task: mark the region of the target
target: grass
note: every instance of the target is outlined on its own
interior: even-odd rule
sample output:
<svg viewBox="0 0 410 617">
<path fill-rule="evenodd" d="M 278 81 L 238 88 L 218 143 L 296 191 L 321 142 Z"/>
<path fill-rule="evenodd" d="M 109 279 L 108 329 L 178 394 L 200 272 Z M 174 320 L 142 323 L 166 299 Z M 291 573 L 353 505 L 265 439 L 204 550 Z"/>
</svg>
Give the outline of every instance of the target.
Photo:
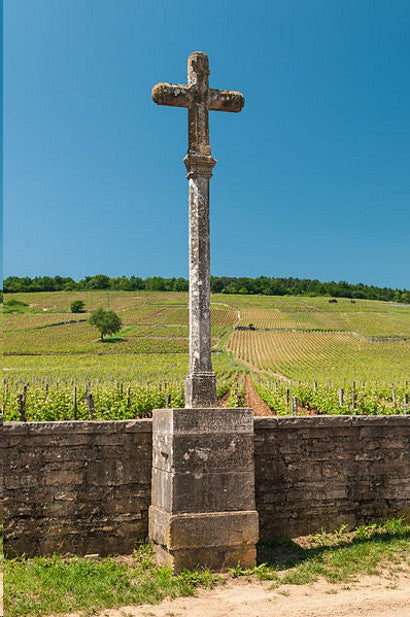
<svg viewBox="0 0 410 617">
<path fill-rule="evenodd" d="M 248 576 L 254 574 L 263 580 L 273 580 L 276 586 L 288 584 L 296 585 L 309 584 L 323 578 L 330 583 L 351 582 L 356 580 L 359 575 L 378 575 L 385 571 L 395 572 L 410 564 L 410 526 L 401 519 L 393 519 L 379 525 L 361 526 L 349 533 L 344 526 L 332 534 L 324 532 L 294 541 L 278 540 L 259 546 L 258 555 L 259 565 L 249 570 L 243 570 L 239 567 L 232 570 L 233 576 Z"/>
<path fill-rule="evenodd" d="M 147 603 L 156 604 L 166 597 L 194 596 L 198 587 L 209 588 L 224 582 L 226 578 L 212 575 L 208 570 L 184 573 L 174 576 L 169 568 L 155 566 L 150 548 L 143 545 L 136 550 L 131 558 L 108 558 L 93 560 L 82 558 L 67 558 L 61 557 L 25 559 L 8 559 L 4 560 L 6 581 L 5 610 L 8 617 L 33 617 L 81 610 L 89 616 L 102 608 Z M 323 577 L 330 583 L 353 581 L 361 575 L 376 575 L 387 570 L 394 573 L 409 565 L 410 527 L 400 519 L 393 519 L 383 524 L 358 527 L 354 532 L 348 532 L 344 525 L 332 535 L 324 532 L 292 541 L 276 541 L 259 546 L 257 566 L 251 569 L 242 569 L 240 564 L 229 572 L 232 577 L 247 576 L 272 581 L 273 586 L 309 584 Z"/>
<path fill-rule="evenodd" d="M 157 603 L 166 597 L 193 596 L 198 586 L 209 588 L 213 587 L 218 579 L 206 570 L 199 572 L 186 572 L 174 577 L 170 568 L 155 566 L 149 546 L 142 546 L 127 560 L 106 558 L 95 561 L 83 558 L 65 558 L 57 556 L 50 558 L 17 559 L 5 560 L 5 577 L 7 581 L 5 599 L 5 614 L 9 617 L 37 617 L 53 613 L 62 613 L 82 610 L 86 614 L 92 614 L 100 609 L 132 604 Z"/>
</svg>

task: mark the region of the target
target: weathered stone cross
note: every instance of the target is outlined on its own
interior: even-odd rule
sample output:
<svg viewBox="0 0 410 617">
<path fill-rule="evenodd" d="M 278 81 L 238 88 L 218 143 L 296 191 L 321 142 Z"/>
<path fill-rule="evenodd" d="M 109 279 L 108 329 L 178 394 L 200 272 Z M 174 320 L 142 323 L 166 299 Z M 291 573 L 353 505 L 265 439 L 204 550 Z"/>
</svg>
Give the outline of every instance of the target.
<svg viewBox="0 0 410 617">
<path fill-rule="evenodd" d="M 212 370 L 211 355 L 210 300 L 210 252 L 209 229 L 209 183 L 216 160 L 211 156 L 209 137 L 208 110 L 238 112 L 243 108 L 244 98 L 241 93 L 233 91 L 222 91 L 210 88 L 208 83 L 209 69 L 208 57 L 203 52 L 193 52 L 188 59 L 188 85 L 160 83 L 152 89 L 152 98 L 159 105 L 175 106 L 188 108 L 188 152 L 184 160 L 187 170 L 187 177 L 189 181 L 189 266 L 190 288 L 189 296 L 190 318 L 190 362 L 188 375 L 186 381 L 186 408 L 216 407 L 216 384 L 215 375 Z"/>
</svg>

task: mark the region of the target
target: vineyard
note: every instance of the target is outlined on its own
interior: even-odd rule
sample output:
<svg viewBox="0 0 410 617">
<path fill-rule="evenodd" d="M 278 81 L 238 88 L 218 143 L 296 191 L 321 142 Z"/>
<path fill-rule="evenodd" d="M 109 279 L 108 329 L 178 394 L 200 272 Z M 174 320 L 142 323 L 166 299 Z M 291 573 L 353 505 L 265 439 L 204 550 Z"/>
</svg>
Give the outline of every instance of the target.
<svg viewBox="0 0 410 617">
<path fill-rule="evenodd" d="M 409 378 L 405 368 L 410 366 L 410 349 L 406 340 L 387 341 L 369 341 L 353 333 L 332 331 L 333 332 L 309 331 L 305 332 L 283 331 L 245 331 L 235 330 L 229 341 L 228 346 L 234 357 L 252 369 L 280 375 L 292 380 L 325 380 L 330 379 L 338 381 L 347 379 L 354 380 L 378 379 L 382 381 L 399 381 Z"/>
<path fill-rule="evenodd" d="M 170 292 L 133 292 L 80 291 L 12 294 L 14 300 L 21 303 L 16 309 L 7 305 L 3 318 L 4 377 L 2 403 L 6 419 L 53 420 L 94 418 L 98 419 L 144 417 L 156 407 L 184 405 L 183 381 L 188 369 L 188 298 L 186 293 Z M 249 296 L 217 294 L 212 296 L 212 337 L 214 369 L 217 375 L 218 394 L 227 406 L 242 406 L 245 399 L 245 373 L 249 374 L 258 394 L 275 413 L 407 413 L 408 405 L 410 306 L 365 300 L 294 297 Z M 123 323 L 122 330 L 102 343 L 96 330 L 88 323 L 89 313 L 96 308 L 108 306 L 118 313 Z M 79 299 L 85 303 L 85 313 L 75 314 L 70 312 L 71 301 Z"/>
<path fill-rule="evenodd" d="M 317 413 L 326 414 L 347 414 L 388 415 L 405 414 L 409 412 L 408 382 L 384 385 L 376 381 L 364 381 L 360 382 L 343 380 L 336 383 L 329 379 L 326 383 L 312 382 L 285 383 L 266 379 L 254 378 L 254 384 L 259 395 L 277 415 L 298 414 L 312 415 Z"/>
<path fill-rule="evenodd" d="M 184 407 L 184 381 L 188 368 L 188 354 L 170 354 L 164 353 L 98 357 L 64 356 L 64 362 L 57 356 L 42 357 L 32 356 L 22 369 L 14 357 L 4 371 L 2 405 L 6 420 L 17 420 L 26 419 L 30 421 L 87 419 L 124 419 L 149 416 L 153 409 L 167 406 Z M 222 353 L 214 358 L 214 368 L 218 376 L 217 395 L 221 397 L 228 392 L 240 373 L 238 365 Z"/>
</svg>

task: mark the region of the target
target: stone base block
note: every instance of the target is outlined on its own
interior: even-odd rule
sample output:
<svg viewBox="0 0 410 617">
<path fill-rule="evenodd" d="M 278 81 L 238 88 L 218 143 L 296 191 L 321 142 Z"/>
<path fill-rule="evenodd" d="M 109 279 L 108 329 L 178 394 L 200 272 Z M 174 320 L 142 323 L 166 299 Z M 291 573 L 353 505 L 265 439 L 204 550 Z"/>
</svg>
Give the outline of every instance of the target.
<svg viewBox="0 0 410 617">
<path fill-rule="evenodd" d="M 255 545 L 258 540 L 258 515 L 256 511 L 233 512 L 220 512 L 172 515 L 152 505 L 149 512 L 149 536 L 158 561 L 173 568 L 175 573 L 187 568 L 192 569 L 203 567 L 207 567 L 214 571 L 225 571 L 230 567 L 235 567 L 239 562 L 244 567 L 252 567 L 256 562 L 256 552 Z"/>
<path fill-rule="evenodd" d="M 177 571 L 185 568 L 208 567 L 215 571 L 222 571 L 241 562 L 245 566 L 254 565 L 256 556 L 255 545 L 258 539 L 258 515 L 255 509 L 253 416 L 250 409 L 187 408 L 183 409 L 153 410 L 153 457 L 151 505 L 149 512 L 149 536 L 159 560 L 171 566 Z"/>
</svg>

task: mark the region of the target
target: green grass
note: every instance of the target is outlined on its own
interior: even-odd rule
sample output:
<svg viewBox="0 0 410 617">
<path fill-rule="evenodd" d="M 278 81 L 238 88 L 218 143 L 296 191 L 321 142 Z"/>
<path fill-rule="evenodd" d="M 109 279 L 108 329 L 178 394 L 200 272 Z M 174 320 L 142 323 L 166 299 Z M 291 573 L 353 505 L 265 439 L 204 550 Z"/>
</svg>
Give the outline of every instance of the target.
<svg viewBox="0 0 410 617">
<path fill-rule="evenodd" d="M 9 617 L 38 617 L 52 613 L 62 613 L 82 610 L 86 614 L 93 614 L 99 609 L 107 608 L 130 604 L 157 603 L 166 597 L 189 596 L 194 595 L 197 587 L 212 588 L 218 580 L 209 571 L 193 572 L 185 572 L 175 577 L 169 567 L 155 567 L 149 546 L 142 546 L 130 559 L 124 560 L 109 558 L 100 559 L 96 561 L 82 558 L 66 558 L 55 556 L 51 558 L 13 559 L 4 560 L 6 584 L 4 602 L 5 614 Z"/>
<path fill-rule="evenodd" d="M 60 557 L 27 559 L 21 558 L 4 560 L 5 582 L 5 614 L 9 617 L 33 617 L 81 610 L 87 615 L 104 608 L 146 603 L 156 604 L 166 597 L 194 596 L 198 587 L 210 588 L 226 580 L 207 571 L 184 572 L 174 576 L 169 568 L 154 565 L 151 551 L 148 546 L 141 546 L 130 558 L 105 558 L 96 560 Z M 239 566 L 230 570 L 231 576 L 257 577 L 263 580 L 271 580 L 274 586 L 308 584 L 322 578 L 332 583 L 357 580 L 361 575 L 375 575 L 388 571 L 392 574 L 409 567 L 410 527 L 397 518 L 380 525 L 363 526 L 349 533 L 344 526 L 333 534 L 322 533 L 292 541 L 277 541 L 260 546 L 258 552 L 258 565 L 254 568 L 245 570 Z"/>
<path fill-rule="evenodd" d="M 361 526 L 349 533 L 343 525 L 340 530 L 333 533 L 321 533 L 294 541 L 286 540 L 278 540 L 260 546 L 258 552 L 258 566 L 249 570 L 242 570 L 239 566 L 231 571 L 234 576 L 248 576 L 254 574 L 263 580 L 273 580 L 276 585 L 290 584 L 294 585 L 309 584 L 323 578 L 330 583 L 354 581 L 362 575 L 377 575 L 387 572 L 394 573 L 410 566 L 410 526 L 401 519 L 393 519 L 379 525 Z"/>
</svg>

